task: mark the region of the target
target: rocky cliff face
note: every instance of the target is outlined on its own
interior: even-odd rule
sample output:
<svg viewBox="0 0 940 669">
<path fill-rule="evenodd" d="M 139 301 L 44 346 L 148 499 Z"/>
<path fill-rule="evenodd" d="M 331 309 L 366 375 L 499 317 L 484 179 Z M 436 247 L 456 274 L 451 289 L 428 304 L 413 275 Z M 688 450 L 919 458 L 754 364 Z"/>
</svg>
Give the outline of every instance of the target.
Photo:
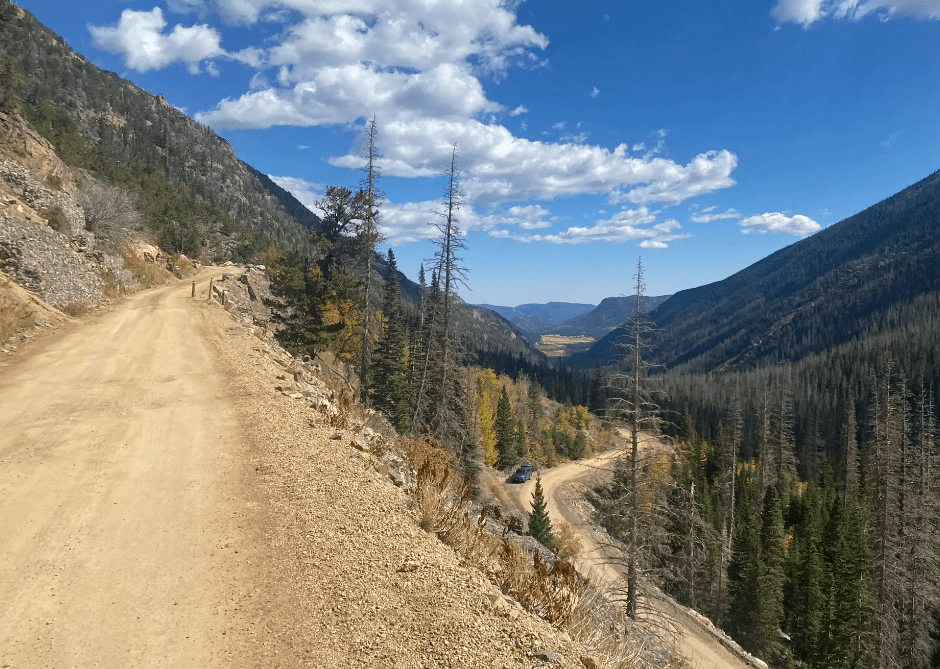
<svg viewBox="0 0 940 669">
<path fill-rule="evenodd" d="M 140 287 L 140 280 L 127 268 L 119 247 L 107 240 L 99 239 L 85 228 L 85 214 L 78 200 L 79 184 L 91 177 L 66 165 L 56 154 L 51 145 L 18 116 L 0 113 L 0 271 L 42 301 L 66 312 L 77 313 L 105 303 L 115 296 Z M 6 334 L 17 328 L 16 323 L 27 324 L 29 319 L 14 318 L 10 309 Z M 12 304 L 9 285 L 0 283 L 1 297 Z M 126 240 L 125 253 L 132 253 L 136 245 L 133 240 Z"/>
</svg>

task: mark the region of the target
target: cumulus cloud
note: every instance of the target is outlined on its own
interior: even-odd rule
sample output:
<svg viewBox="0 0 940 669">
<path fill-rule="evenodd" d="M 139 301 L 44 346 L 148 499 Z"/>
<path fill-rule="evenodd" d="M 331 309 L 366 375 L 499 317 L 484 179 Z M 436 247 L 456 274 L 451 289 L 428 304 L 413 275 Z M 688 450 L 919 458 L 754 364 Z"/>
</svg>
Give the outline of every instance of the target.
<svg viewBox="0 0 940 669">
<path fill-rule="evenodd" d="M 821 230 L 821 226 L 811 218 L 799 214 L 789 217 L 781 213 L 773 212 L 745 218 L 739 222 L 745 234 L 755 231 L 761 233 L 780 232 L 797 236 L 805 236 Z"/>
<path fill-rule="evenodd" d="M 667 159 L 630 156 L 627 145 L 617 146 L 613 151 L 597 146 L 543 142 L 514 137 L 506 128 L 498 125 L 487 125 L 474 120 L 454 121 L 431 119 L 417 119 L 412 121 L 387 123 L 382 126 L 383 174 L 390 176 L 437 176 L 450 159 L 453 143 L 457 144 L 460 164 L 463 170 L 466 199 L 469 204 L 488 206 L 500 203 L 550 199 L 581 194 L 606 194 L 616 190 L 618 201 L 639 204 L 658 202 L 677 204 L 687 199 L 733 185 L 731 173 L 737 164 L 737 157 L 727 151 L 710 152 L 696 156 L 686 166 Z M 329 160 L 335 166 L 358 169 L 361 164 L 361 155 L 351 154 Z"/>
<path fill-rule="evenodd" d="M 187 27 L 178 24 L 168 33 L 163 32 L 168 25 L 159 6 L 148 12 L 124 9 L 116 26 L 88 26 L 96 46 L 112 53 L 122 55 L 127 66 L 140 72 L 163 68 L 175 62 L 185 63 L 191 73 L 199 73 L 199 63 L 207 59 L 226 55 L 220 44 L 220 34 L 206 24 Z M 218 74 L 210 64 L 209 74 Z"/>
<path fill-rule="evenodd" d="M 743 216 L 732 207 L 723 212 L 713 213 L 716 208 L 714 205 L 700 210 L 700 212 L 692 215 L 690 219 L 694 222 L 708 224 L 719 220 L 734 219 L 739 219 Z"/>
<path fill-rule="evenodd" d="M 504 228 L 493 229 L 488 233 L 494 237 L 511 239 L 522 242 L 545 242 L 559 244 L 579 244 L 597 242 L 620 243 L 638 240 L 643 248 L 667 248 L 668 242 L 688 236 L 677 232 L 681 227 L 677 221 L 670 220 L 655 224 L 657 213 L 645 207 L 635 209 L 626 209 L 618 212 L 608 219 L 597 220 L 592 226 L 572 226 L 560 232 L 551 234 L 538 234 L 519 232 Z"/>
<path fill-rule="evenodd" d="M 579 127 L 566 134 L 564 121 L 554 126 L 563 136 L 553 141 L 534 141 L 514 135 L 497 121 L 502 116 L 517 117 L 529 111 L 521 104 L 510 110 L 488 97 L 483 81 L 502 78 L 511 67 L 538 68 L 549 39 L 531 27 L 517 22 L 518 1 L 484 0 L 456 3 L 441 0 L 168 0 L 171 10 L 234 25 L 277 24 L 263 28 L 264 40 L 236 52 L 224 52 L 219 33 L 208 25 L 169 28 L 159 8 L 147 12 L 125 11 L 116 27 L 90 27 L 98 45 L 122 54 L 129 66 L 143 71 L 182 61 L 193 71 L 203 68 L 216 73 L 210 59 L 234 58 L 255 71 L 244 91 L 195 116 L 197 120 L 217 128 L 267 128 L 280 125 L 361 128 L 364 117 L 379 119 L 383 174 L 390 177 L 438 178 L 457 143 L 467 202 L 462 221 L 466 228 L 526 235 L 551 227 L 555 219 L 532 202 L 595 193 L 643 211 L 654 203 L 674 204 L 733 185 L 737 156 L 725 150 L 706 151 L 682 162 L 665 157 L 666 129 L 651 132 L 648 143 L 614 148 L 587 145 L 588 134 Z M 666 232 L 651 229 L 655 221 L 636 228 L 624 227 L 623 212 L 590 228 L 571 228 L 545 239 L 559 243 L 590 240 L 665 239 Z M 419 203 L 387 204 L 382 222 L 387 235 L 403 240 L 427 237 L 428 214 L 435 204 Z M 329 157 L 333 166 L 359 169 L 362 157 L 354 144 L 348 154 Z M 300 181 L 284 186 L 312 205 L 319 193 L 316 186 Z M 595 87 L 588 93 L 595 98 L 601 91 Z"/>
<path fill-rule="evenodd" d="M 781 23 L 790 22 L 801 24 L 805 27 L 825 18 L 840 20 L 859 20 L 875 12 L 883 18 L 901 16 L 929 20 L 940 20 L 940 0 L 778 0 L 771 13 L 774 18 Z"/>
<path fill-rule="evenodd" d="M 549 210 L 539 205 L 535 204 L 523 206 L 513 206 L 504 212 L 491 214 L 481 218 L 480 222 L 483 229 L 492 230 L 507 226 L 513 226 L 523 230 L 537 230 L 551 227 L 554 218 Z"/>
<path fill-rule="evenodd" d="M 316 205 L 317 200 L 323 197 L 325 192 L 325 187 L 321 184 L 312 183 L 298 177 L 267 175 L 276 184 L 289 192 L 308 209 L 318 215 L 323 215 L 323 213 Z"/>
</svg>

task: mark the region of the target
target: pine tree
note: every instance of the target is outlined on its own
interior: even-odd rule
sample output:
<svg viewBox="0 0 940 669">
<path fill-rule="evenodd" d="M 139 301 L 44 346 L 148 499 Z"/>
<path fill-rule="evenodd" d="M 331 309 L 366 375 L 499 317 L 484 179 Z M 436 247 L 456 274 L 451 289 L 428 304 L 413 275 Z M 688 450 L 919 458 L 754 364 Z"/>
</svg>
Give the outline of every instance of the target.
<svg viewBox="0 0 940 669">
<path fill-rule="evenodd" d="M 759 641 L 763 656 L 775 663 L 784 659 L 785 651 L 780 640 L 780 627 L 784 616 L 783 599 L 783 589 L 785 578 L 783 543 L 785 536 L 782 511 L 776 486 L 772 486 L 766 491 L 761 518 L 760 539 L 760 572 L 758 580 L 758 610 L 761 635 Z"/>
<path fill-rule="evenodd" d="M 802 496 L 803 516 L 799 528 L 799 536 L 793 541 L 790 551 L 792 594 L 789 610 L 790 628 L 797 657 L 813 665 L 822 666 L 828 641 L 827 629 L 829 625 L 828 613 L 829 609 L 827 597 L 828 572 L 822 551 L 822 543 L 825 529 L 823 502 L 818 488 L 810 482 L 806 486 Z"/>
<path fill-rule="evenodd" d="M 889 359 L 876 383 L 871 412 L 872 424 L 869 460 L 872 464 L 872 481 L 874 511 L 872 539 L 874 558 L 873 580 L 878 609 L 875 625 L 879 662 L 884 669 L 900 668 L 901 646 L 900 630 L 903 583 L 902 566 L 898 559 L 904 528 L 904 512 L 902 487 L 903 477 L 903 462 L 902 449 L 907 437 L 904 430 L 906 409 L 902 391 L 895 383 L 895 363 Z"/>
<path fill-rule="evenodd" d="M 763 568 L 757 524 L 749 492 L 742 489 L 739 510 L 737 528 L 733 538 L 732 554 L 728 569 L 729 586 L 728 631 L 736 639 L 749 651 L 756 652 L 761 650 L 758 642 L 762 635 L 760 623 L 760 578 Z"/>
<path fill-rule="evenodd" d="M 554 549 L 554 538 L 541 483 L 540 475 L 538 475 L 532 497 L 532 513 L 530 514 L 528 526 L 529 534 L 549 549 Z"/>
<path fill-rule="evenodd" d="M 602 394 L 602 390 L 603 382 L 601 365 L 600 360 L 598 360 L 589 390 L 588 407 L 591 412 L 597 415 L 603 415 L 604 411 L 604 400 Z"/>
<path fill-rule="evenodd" d="M 470 428 L 470 422 L 466 381 L 459 362 L 461 353 L 456 335 L 453 331 L 453 311 L 456 307 L 457 287 L 465 284 L 467 269 L 461 264 L 463 259 L 458 255 L 466 246 L 464 236 L 459 227 L 457 215 L 462 203 L 456 144 L 448 174 L 448 183 L 443 200 L 444 211 L 438 213 L 443 221 L 435 224 L 441 235 L 433 241 L 436 247 L 431 287 L 427 294 L 428 302 L 425 318 L 425 331 L 423 335 L 419 379 L 416 388 L 414 407 L 413 431 L 421 428 L 450 448 L 458 455 L 463 451 L 460 446 L 465 440 Z"/>
<path fill-rule="evenodd" d="M 631 451 L 618 462 L 614 486 L 620 489 L 617 498 L 621 508 L 617 511 L 626 521 L 623 539 L 626 544 L 627 590 L 626 606 L 628 617 L 637 619 L 640 582 L 641 560 L 648 561 L 650 556 L 643 555 L 645 546 L 652 549 L 653 545 L 642 543 L 640 535 L 641 515 L 645 513 L 640 501 L 641 472 L 639 445 L 641 432 L 658 434 L 661 422 L 659 407 L 653 400 L 649 387 L 648 372 L 652 365 L 643 357 L 648 345 L 646 339 L 653 328 L 643 312 L 645 284 L 643 278 L 642 259 L 638 259 L 635 281 L 635 310 L 627 324 L 628 333 L 624 345 L 627 351 L 623 361 L 628 371 L 614 377 L 614 381 L 620 383 L 619 397 L 612 399 L 608 414 L 624 420 L 631 432 Z M 662 524 L 656 520 L 648 519 L 643 524 L 654 529 Z M 645 480 L 641 484 L 648 488 L 652 483 Z"/>
<path fill-rule="evenodd" d="M 497 406 L 495 422 L 495 430 L 497 438 L 496 448 L 499 455 L 499 467 L 505 469 L 514 466 L 518 461 L 518 455 L 513 427 L 512 409 L 506 388 L 502 387 L 499 401 Z"/>
<path fill-rule="evenodd" d="M 824 554 L 830 577 L 826 593 L 828 617 L 822 636 L 825 643 L 818 647 L 815 657 L 816 666 L 837 669 L 865 669 L 877 666 L 871 626 L 875 612 L 875 602 L 871 587 L 872 560 L 866 533 L 867 521 L 863 504 L 856 500 L 847 505 L 837 496 L 833 501 L 825 534 Z"/>
<path fill-rule="evenodd" d="M 411 390 L 406 367 L 406 352 L 407 348 L 400 286 L 397 267 L 393 251 L 389 248 L 388 253 L 389 274 L 385 282 L 384 307 L 385 326 L 375 356 L 373 380 L 370 395 L 373 405 L 388 417 L 400 433 L 405 433 L 410 427 L 411 413 Z"/>
</svg>

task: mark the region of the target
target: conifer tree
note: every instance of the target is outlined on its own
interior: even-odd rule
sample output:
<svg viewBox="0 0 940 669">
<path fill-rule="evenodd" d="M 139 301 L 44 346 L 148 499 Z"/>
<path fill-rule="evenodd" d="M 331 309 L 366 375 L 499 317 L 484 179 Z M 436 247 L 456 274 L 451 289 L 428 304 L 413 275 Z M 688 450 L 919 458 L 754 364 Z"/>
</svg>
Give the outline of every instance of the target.
<svg viewBox="0 0 940 669">
<path fill-rule="evenodd" d="M 757 642 L 761 635 L 759 594 L 760 590 L 759 580 L 763 569 L 757 525 L 753 505 L 749 498 L 749 494 L 742 490 L 736 531 L 733 538 L 733 549 L 728 569 L 729 589 L 728 632 L 747 649 L 756 653 L 760 648 Z"/>
<path fill-rule="evenodd" d="M 532 496 L 532 513 L 530 514 L 528 526 L 529 534 L 549 549 L 554 549 L 554 539 L 550 520 L 542 489 L 540 475 L 537 475 L 535 486 Z"/>
<path fill-rule="evenodd" d="M 823 546 L 829 577 L 826 593 L 828 617 L 822 636 L 822 643 L 816 647 L 815 666 L 836 669 L 862 669 L 876 666 L 872 621 L 875 613 L 875 603 L 871 587 L 872 562 L 866 530 L 868 523 L 864 504 L 855 499 L 847 505 L 837 496 L 833 501 L 825 534 L 827 539 Z"/>
<path fill-rule="evenodd" d="M 499 455 L 499 466 L 504 469 L 514 466 L 518 461 L 518 457 L 511 405 L 506 388 L 502 387 L 500 397 L 498 401 L 494 426 L 497 438 L 496 448 Z"/>
<path fill-rule="evenodd" d="M 828 574 L 822 550 L 823 534 L 825 530 L 823 500 L 817 487 L 811 482 L 806 485 L 802 498 L 803 514 L 799 529 L 799 536 L 792 542 L 790 551 L 792 594 L 789 610 L 790 628 L 797 656 L 812 665 L 821 666 L 829 640 L 827 632 L 829 626 L 827 588 Z"/>
<path fill-rule="evenodd" d="M 602 393 L 603 380 L 600 360 L 598 360 L 589 390 L 588 407 L 590 411 L 598 415 L 602 415 L 604 411 L 604 403 Z"/>
<path fill-rule="evenodd" d="M 384 307 L 385 326 L 375 355 L 373 381 L 370 395 L 373 405 L 387 416 L 401 434 L 410 429 L 411 411 L 410 406 L 411 390 L 406 368 L 406 352 L 407 346 L 398 270 L 393 251 L 389 248 L 388 253 L 389 274 L 385 282 Z"/>
<path fill-rule="evenodd" d="M 785 652 L 780 640 L 780 627 L 784 616 L 783 599 L 783 590 L 785 579 L 783 544 L 785 536 L 782 512 L 777 487 L 771 486 L 765 495 L 761 518 L 760 539 L 760 571 L 757 596 L 760 627 L 760 635 L 758 643 L 764 656 L 775 663 L 784 659 Z"/>
<path fill-rule="evenodd" d="M 650 487 L 651 482 L 642 480 L 639 446 L 641 432 L 658 434 L 661 422 L 659 407 L 653 400 L 649 387 L 648 372 L 652 365 L 645 359 L 644 354 L 649 345 L 646 340 L 653 327 L 643 312 L 645 285 L 643 275 L 642 259 L 638 259 L 635 281 L 635 309 L 627 324 L 628 334 L 625 338 L 624 347 L 627 352 L 623 361 L 628 371 L 613 378 L 620 385 L 618 397 L 612 399 L 609 414 L 624 420 L 631 432 L 631 449 L 629 455 L 619 459 L 614 486 L 620 489 L 617 494 L 620 514 L 626 520 L 622 540 L 626 543 L 627 591 L 626 605 L 628 617 L 637 618 L 642 561 L 649 561 L 649 555 L 644 555 L 644 547 L 640 535 L 641 516 L 644 512 L 640 502 L 640 486 Z M 662 523 L 648 518 L 644 525 L 655 528 Z"/>
</svg>

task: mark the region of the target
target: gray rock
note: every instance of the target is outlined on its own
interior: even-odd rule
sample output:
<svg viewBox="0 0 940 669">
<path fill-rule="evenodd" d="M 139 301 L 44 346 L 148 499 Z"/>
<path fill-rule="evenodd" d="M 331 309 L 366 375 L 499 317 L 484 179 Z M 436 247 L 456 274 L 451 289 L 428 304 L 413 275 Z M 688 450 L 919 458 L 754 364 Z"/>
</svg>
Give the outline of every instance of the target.
<svg viewBox="0 0 940 669">
<path fill-rule="evenodd" d="M 534 654 L 534 658 L 543 661 L 543 662 L 554 663 L 561 659 L 561 655 L 558 653 L 550 650 L 544 649 L 538 649 Z"/>
</svg>

